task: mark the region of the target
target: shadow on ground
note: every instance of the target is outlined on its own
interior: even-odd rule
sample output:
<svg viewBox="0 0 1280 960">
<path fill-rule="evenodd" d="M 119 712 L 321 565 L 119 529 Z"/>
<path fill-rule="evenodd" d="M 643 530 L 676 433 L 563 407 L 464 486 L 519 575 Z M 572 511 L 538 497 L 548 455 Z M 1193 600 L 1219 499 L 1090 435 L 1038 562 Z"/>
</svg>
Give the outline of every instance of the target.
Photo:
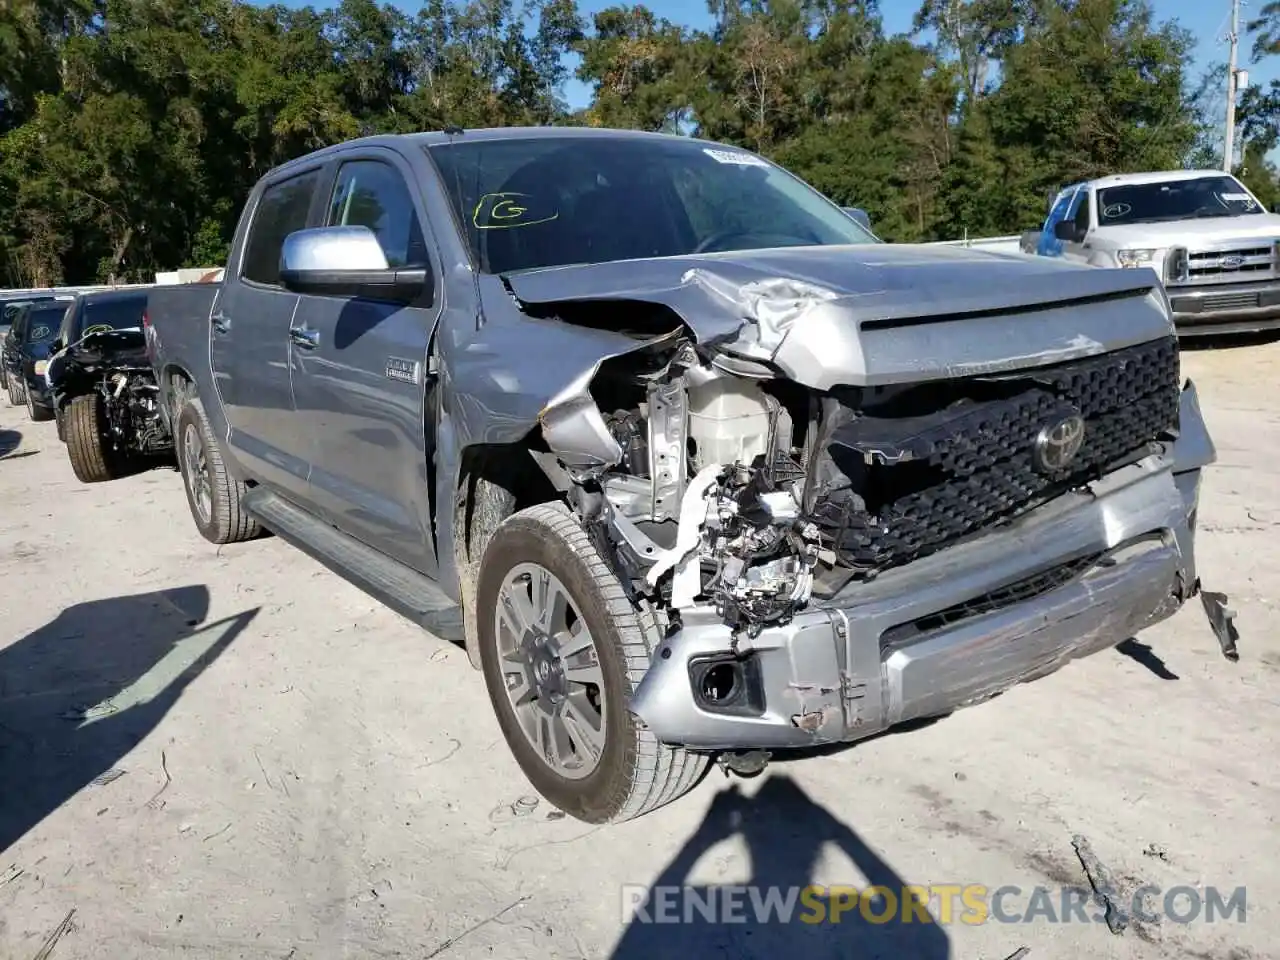
<svg viewBox="0 0 1280 960">
<path fill-rule="evenodd" d="M 1141 642 L 1134 638 L 1130 638 L 1117 645 L 1114 649 L 1124 656 L 1128 657 L 1146 668 L 1158 678 L 1166 680 L 1176 680 L 1180 677 L 1170 670 L 1165 662 L 1154 650 L 1151 645 Z"/>
<path fill-rule="evenodd" d="M 22 435 L 19 431 L 10 429 L 0 428 L 0 458 L 6 457 L 17 449 L 21 443 Z"/>
<path fill-rule="evenodd" d="M 1187 352 L 1210 351 L 1229 348 L 1259 347 L 1280 341 L 1280 332 L 1272 331 L 1226 335 L 1204 335 L 1180 338 L 1179 345 L 1180 349 Z"/>
<path fill-rule="evenodd" d="M 5 850 L 74 795 L 97 780 L 108 781 L 116 764 L 158 724 L 189 684 L 230 645 L 259 612 L 257 608 L 208 624 L 209 593 L 205 585 L 187 587 L 89 602 L 66 608 L 55 620 L 0 650 L 0 823 L 0 851 Z"/>
<path fill-rule="evenodd" d="M 805 958 L 947 960 L 951 953 L 945 929 L 919 910 L 903 910 L 902 895 L 907 884 L 857 833 L 813 801 L 789 776 L 773 774 L 754 797 L 743 796 L 736 784 L 719 793 L 699 828 L 648 890 L 624 891 L 622 906 L 634 905 L 634 914 L 611 956 L 611 960 L 653 960 L 666 957 Z M 738 835 L 746 848 L 752 876 L 743 885 L 691 885 L 690 875 L 715 845 Z M 861 904 L 853 890 L 824 892 L 817 888 L 800 893 L 811 881 L 825 845 L 848 856 L 858 874 L 841 882 L 862 891 L 876 886 L 888 892 Z M 788 918 L 786 907 L 788 897 L 794 898 Z"/>
</svg>

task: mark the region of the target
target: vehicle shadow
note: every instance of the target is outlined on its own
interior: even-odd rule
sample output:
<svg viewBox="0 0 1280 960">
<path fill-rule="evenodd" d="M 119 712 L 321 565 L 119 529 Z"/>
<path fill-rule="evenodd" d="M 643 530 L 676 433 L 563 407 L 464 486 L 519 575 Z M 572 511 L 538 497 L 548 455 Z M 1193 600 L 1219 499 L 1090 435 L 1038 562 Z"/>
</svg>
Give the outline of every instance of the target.
<svg viewBox="0 0 1280 960">
<path fill-rule="evenodd" d="M 1259 347 L 1280 341 L 1280 331 L 1263 331 L 1251 333 L 1208 335 L 1180 338 L 1179 349 L 1185 352 L 1211 351 L 1229 348 Z"/>
<path fill-rule="evenodd" d="M 665 957 L 804 958 L 947 960 L 950 955 L 949 936 L 924 908 L 904 909 L 905 881 L 853 830 L 811 799 L 788 775 L 771 775 L 754 797 L 744 796 L 736 783 L 717 795 L 700 827 L 646 891 L 624 891 L 623 904 L 632 908 L 633 915 L 609 960 L 652 960 Z M 752 873 L 744 885 L 689 885 L 694 867 L 715 845 L 739 835 L 746 847 Z M 860 875 L 841 880 L 841 889 L 808 887 L 826 845 L 844 852 Z M 879 887 L 863 901 L 858 894 Z"/>
<path fill-rule="evenodd" d="M 21 443 L 22 435 L 19 431 L 0 428 L 0 458 L 6 457 L 18 448 Z"/>
<path fill-rule="evenodd" d="M 188 685 L 234 641 L 259 612 L 257 607 L 208 624 L 209 590 L 201 585 L 87 602 L 64 609 L 54 620 L 0 650 L 0 820 L 0 852 L 8 848 L 78 792 L 96 781 L 104 785 L 117 775 L 114 766 L 158 724 Z"/>
</svg>

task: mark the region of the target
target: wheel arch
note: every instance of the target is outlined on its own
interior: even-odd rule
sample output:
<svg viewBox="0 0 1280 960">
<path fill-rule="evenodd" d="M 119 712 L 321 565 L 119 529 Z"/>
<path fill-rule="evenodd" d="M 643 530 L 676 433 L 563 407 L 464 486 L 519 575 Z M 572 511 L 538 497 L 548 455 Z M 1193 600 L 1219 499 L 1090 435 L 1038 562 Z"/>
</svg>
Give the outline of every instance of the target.
<svg viewBox="0 0 1280 960">
<path fill-rule="evenodd" d="M 543 503 L 566 502 L 566 491 L 556 481 L 555 466 L 537 429 L 516 442 L 501 444 L 475 443 L 460 450 L 453 489 L 449 543 L 457 579 L 457 592 L 464 614 L 466 648 L 473 668 L 480 669 L 475 614 L 476 588 L 480 563 L 489 540 L 504 520 L 520 510 Z"/>
</svg>

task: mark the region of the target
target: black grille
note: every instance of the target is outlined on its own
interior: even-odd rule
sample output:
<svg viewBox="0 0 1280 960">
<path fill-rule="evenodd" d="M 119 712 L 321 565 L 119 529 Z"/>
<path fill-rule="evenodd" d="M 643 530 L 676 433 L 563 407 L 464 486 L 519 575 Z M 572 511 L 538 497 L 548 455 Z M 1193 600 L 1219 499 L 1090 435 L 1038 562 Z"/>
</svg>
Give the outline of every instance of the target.
<svg viewBox="0 0 1280 960">
<path fill-rule="evenodd" d="M 909 417 L 853 416 L 831 433 L 826 466 L 839 480 L 822 484 L 812 515 L 844 567 L 870 571 L 881 570 L 913 561 L 1099 475 L 1104 469 L 1143 452 L 1161 433 L 1176 425 L 1179 397 L 1177 344 L 1172 337 L 1104 355 L 1000 377 L 976 378 L 948 386 L 970 395 L 931 413 Z M 1084 444 L 1064 471 L 1041 473 L 1032 458 L 1039 431 L 1076 412 L 1086 421 Z"/>
</svg>

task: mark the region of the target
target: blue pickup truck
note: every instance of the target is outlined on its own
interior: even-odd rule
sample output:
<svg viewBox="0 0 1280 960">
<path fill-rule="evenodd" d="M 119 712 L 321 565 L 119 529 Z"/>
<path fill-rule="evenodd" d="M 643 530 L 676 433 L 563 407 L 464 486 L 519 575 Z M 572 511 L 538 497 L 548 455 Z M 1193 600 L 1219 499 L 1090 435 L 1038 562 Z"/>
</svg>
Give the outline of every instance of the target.
<svg viewBox="0 0 1280 960">
<path fill-rule="evenodd" d="M 883 242 L 829 200 L 768 160 L 734 146 L 629 131 L 540 128 L 438 132 L 357 140 L 301 157 L 269 173 L 252 191 L 239 222 L 222 283 L 153 288 L 142 327 L 196 528 L 214 544 L 275 532 L 422 626 L 462 643 L 483 677 L 501 732 L 532 785 L 555 805 L 588 823 L 634 818 L 687 792 L 713 761 L 743 775 L 759 773 L 774 752 L 860 739 L 909 720 L 946 713 L 1115 644 L 1170 615 L 1199 590 L 1192 545 L 1201 471 L 1215 456 L 1191 385 L 1179 382 L 1177 341 L 1154 273 Z"/>
</svg>

